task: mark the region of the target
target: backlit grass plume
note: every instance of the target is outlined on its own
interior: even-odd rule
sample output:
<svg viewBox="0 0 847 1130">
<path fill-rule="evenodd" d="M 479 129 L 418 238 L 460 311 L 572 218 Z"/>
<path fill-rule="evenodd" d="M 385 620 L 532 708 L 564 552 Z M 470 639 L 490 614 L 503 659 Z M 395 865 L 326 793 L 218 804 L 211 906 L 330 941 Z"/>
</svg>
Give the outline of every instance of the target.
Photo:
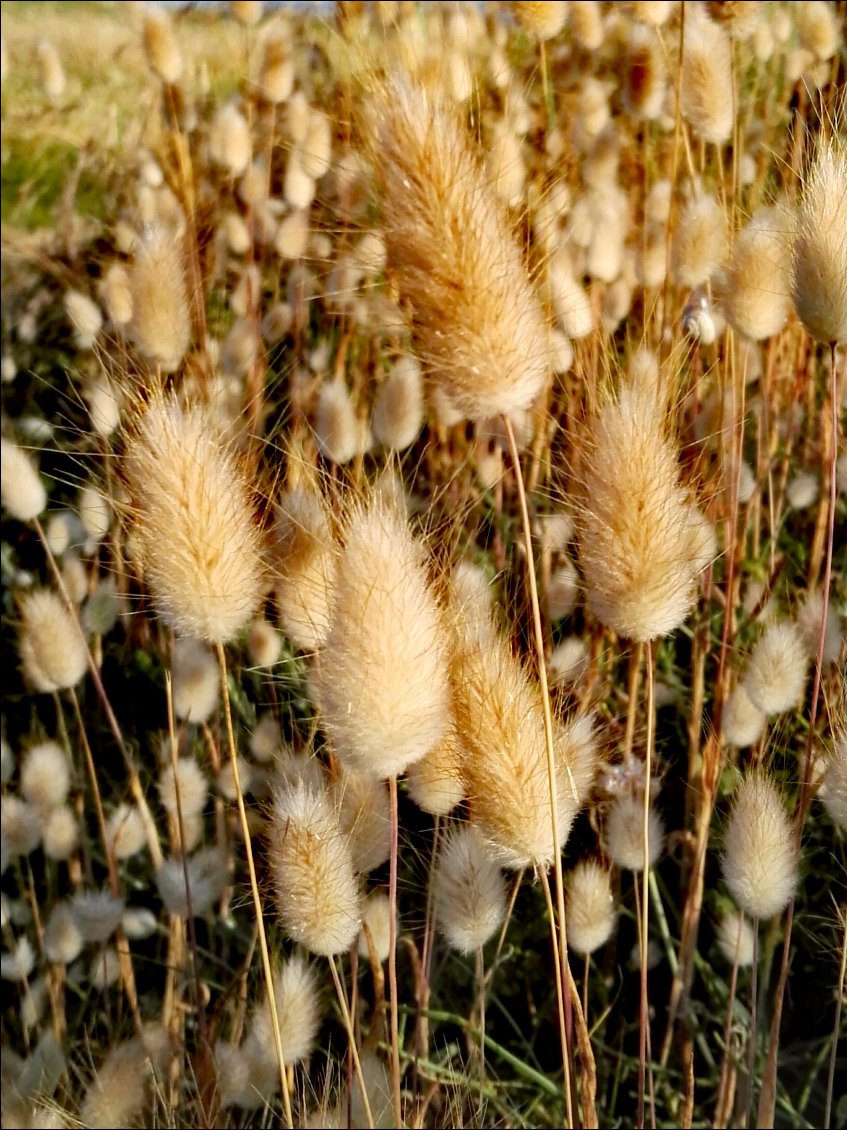
<svg viewBox="0 0 847 1130">
<path fill-rule="evenodd" d="M 798 316 L 813 337 L 824 344 L 847 342 L 847 146 L 831 143 L 820 147 L 804 184 L 797 216 L 793 263 L 793 297 Z"/>
<path fill-rule="evenodd" d="M 399 774 L 437 745 L 446 732 L 450 719 L 446 640 L 439 609 L 429 587 L 423 550 L 411 535 L 405 522 L 379 497 L 353 510 L 346 526 L 346 544 L 339 558 L 329 629 L 318 674 L 325 727 L 337 754 L 350 767 L 385 779 Z"/>
<path fill-rule="evenodd" d="M 644 641 L 670 633 L 685 620 L 694 602 L 697 576 L 708 562 L 712 552 L 710 531 L 681 482 L 675 447 L 665 433 L 659 399 L 652 393 L 626 387 L 615 401 L 602 408 L 593 420 L 582 470 L 583 502 L 580 535 L 580 556 L 589 607 L 603 623 L 624 637 Z"/>
<path fill-rule="evenodd" d="M 436 95 L 398 76 L 388 81 L 372 104 L 373 158 L 382 187 L 384 228 L 389 271 L 411 308 L 414 340 L 426 372 L 468 419 L 483 419 L 530 406 L 547 380 L 547 340 L 541 310 L 504 213 L 454 109 Z"/>
<path fill-rule="evenodd" d="M 130 498 L 132 520 L 143 574 L 160 614 L 177 633 L 223 643 L 235 637 L 246 625 L 262 594 L 262 543 L 249 490 L 235 454 L 200 406 L 184 408 L 175 395 L 156 393 L 139 415 L 128 438 L 123 468 Z"/>
</svg>

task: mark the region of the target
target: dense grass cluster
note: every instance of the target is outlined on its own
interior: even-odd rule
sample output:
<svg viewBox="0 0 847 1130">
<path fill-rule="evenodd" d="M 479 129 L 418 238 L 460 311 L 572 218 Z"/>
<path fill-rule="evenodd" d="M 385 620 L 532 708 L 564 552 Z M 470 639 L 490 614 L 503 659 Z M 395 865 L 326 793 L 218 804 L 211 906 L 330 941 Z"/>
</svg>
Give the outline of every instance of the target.
<svg viewBox="0 0 847 1130">
<path fill-rule="evenodd" d="M 206 1126 L 806 1126 L 843 1124 L 845 960 L 847 956 L 847 452 L 847 105 L 842 3 L 545 3 L 356 3 L 266 10 L 256 1 L 176 15 L 144 5 L 77 5 L 75 15 L 3 5 L 2 542 L 4 696 L 2 730 L 2 1126 Z"/>
</svg>

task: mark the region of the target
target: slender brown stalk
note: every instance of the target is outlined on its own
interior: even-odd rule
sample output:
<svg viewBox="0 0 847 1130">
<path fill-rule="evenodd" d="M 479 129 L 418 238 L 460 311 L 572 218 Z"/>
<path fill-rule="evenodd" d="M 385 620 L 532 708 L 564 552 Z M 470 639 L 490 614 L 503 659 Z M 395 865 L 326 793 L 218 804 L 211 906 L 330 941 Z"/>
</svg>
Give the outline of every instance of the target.
<svg viewBox="0 0 847 1130">
<path fill-rule="evenodd" d="M 278 1062 L 285 1123 L 288 1128 L 294 1127 L 290 1093 L 282 1044 L 273 981 L 273 976 L 263 917 L 263 910 L 252 851 L 250 830 L 240 781 L 229 694 L 226 660 L 223 644 L 218 641 L 215 646 L 219 663 L 225 722 L 241 827 L 244 841 L 257 927 L 263 971 L 266 983 L 275 1048 Z"/>
<path fill-rule="evenodd" d="M 400 1068 L 398 996 L 396 959 L 397 937 L 397 881 L 399 834 L 398 792 L 396 774 L 389 777 L 390 813 L 389 914 L 389 945 L 388 968 L 391 1055 L 392 1099 L 395 1122 L 398 1128 L 403 1127 L 403 1119 Z"/>
<path fill-rule="evenodd" d="M 652 750 L 654 738 L 654 681 L 652 644 L 649 640 L 646 644 L 646 665 L 647 719 L 644 776 L 643 829 L 644 866 L 642 873 L 642 909 L 640 937 L 640 987 L 639 1042 L 638 1119 L 639 1128 L 643 1127 L 644 1113 L 644 1092 L 647 1056 L 649 1017 L 648 971 L 649 911 L 649 877 L 650 873 L 649 850 L 650 803 L 650 785 L 652 770 Z"/>
<path fill-rule="evenodd" d="M 346 996 L 337 967 L 334 956 L 330 954 L 328 960 L 335 989 L 348 1037 L 349 1045 L 355 1067 L 363 1102 L 367 1123 L 369 1130 L 373 1130 L 374 1121 L 358 1051 L 353 1024 Z"/>
<path fill-rule="evenodd" d="M 518 449 L 512 425 L 508 415 L 503 414 L 503 420 L 514 469 L 525 544 L 527 569 L 537 660 L 538 674 L 543 704 L 548 776 L 550 795 L 558 933 L 556 938 L 556 916 L 551 912 L 551 929 L 560 966 L 556 980 L 565 1082 L 566 1107 L 569 1127 L 573 1125 L 569 1055 L 566 1020 L 565 985 L 568 966 L 565 919 L 564 886 L 561 860 L 556 770 L 552 715 L 547 677 L 543 630 L 535 571 L 535 561 L 532 546 L 531 526 Z"/>
<path fill-rule="evenodd" d="M 822 597 L 821 620 L 814 671 L 812 696 L 802 782 L 795 827 L 796 844 L 799 850 L 806 813 L 810 799 L 810 780 L 818 707 L 821 689 L 824 652 L 832 575 L 835 513 L 837 494 L 837 450 L 838 420 L 836 346 L 833 342 L 830 347 L 831 357 L 830 386 L 829 392 L 830 424 L 832 430 L 828 469 L 829 491 L 829 511 Z M 758 1109 L 758 1125 L 770 1125 L 773 1121 L 776 1099 L 777 1066 L 782 1010 L 790 963 L 790 950 L 794 913 L 793 897 L 787 909 L 782 956 L 771 1025 L 768 1051 Z"/>
</svg>

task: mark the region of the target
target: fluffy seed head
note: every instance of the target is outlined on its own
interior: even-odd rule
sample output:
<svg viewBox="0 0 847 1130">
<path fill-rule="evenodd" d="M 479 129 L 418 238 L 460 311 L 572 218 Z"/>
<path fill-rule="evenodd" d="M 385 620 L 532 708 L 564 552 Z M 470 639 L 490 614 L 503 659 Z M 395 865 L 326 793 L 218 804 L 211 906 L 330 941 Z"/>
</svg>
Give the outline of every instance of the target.
<svg viewBox="0 0 847 1130">
<path fill-rule="evenodd" d="M 0 831 L 2 838 L 4 859 L 31 854 L 41 841 L 41 830 L 38 811 L 34 806 L 10 793 L 4 793 L 0 799 L 0 812 L 2 827 Z"/>
<path fill-rule="evenodd" d="M 546 383 L 548 350 L 542 313 L 498 200 L 452 108 L 440 98 L 398 77 L 388 82 L 374 108 L 373 158 L 382 182 L 388 267 L 411 307 L 414 339 L 426 372 L 468 419 L 482 419 L 530 406 Z"/>
<path fill-rule="evenodd" d="M 78 928 L 71 906 L 66 902 L 59 902 L 54 905 L 47 920 L 44 935 L 44 953 L 51 962 L 68 965 L 75 961 L 81 952 L 84 944 L 83 938 Z"/>
<path fill-rule="evenodd" d="M 332 795 L 341 829 L 349 841 L 355 873 L 363 875 L 380 866 L 390 857 L 390 815 L 388 790 L 384 782 L 378 780 L 367 774 L 343 770 L 332 786 Z"/>
<path fill-rule="evenodd" d="M 45 741 L 29 748 L 24 755 L 21 768 L 21 791 L 26 800 L 42 809 L 48 809 L 64 803 L 70 787 L 70 767 L 64 750 L 55 741 Z"/>
<path fill-rule="evenodd" d="M 274 974 L 273 985 L 285 1065 L 297 1063 L 308 1056 L 314 1047 L 321 1017 L 317 981 L 312 967 L 298 954 L 287 959 Z M 255 1043 L 257 1051 L 276 1065 L 276 1058 L 270 1004 L 266 998 L 251 1017 L 248 1040 Z"/>
<path fill-rule="evenodd" d="M 204 811 L 209 795 L 209 786 L 203 771 L 193 757 L 181 757 L 176 760 L 176 774 L 170 763 L 165 766 L 159 778 L 158 786 L 161 803 L 165 809 L 173 818 L 177 818 L 179 810 L 177 803 L 177 789 L 179 793 L 179 803 L 183 817 L 197 816 Z"/>
<path fill-rule="evenodd" d="M 737 236 L 723 289 L 723 298 L 729 319 L 737 330 L 753 341 L 764 340 L 780 331 L 788 315 L 790 287 L 789 241 L 783 230 L 784 220 L 775 210 L 767 209 L 755 215 L 753 219 Z"/>
<path fill-rule="evenodd" d="M 727 698 L 722 717 L 722 736 L 729 745 L 739 748 L 746 748 L 757 742 L 764 732 L 768 716 L 752 702 L 743 682 L 737 685 Z"/>
<path fill-rule="evenodd" d="M 738 789 L 724 840 L 723 873 L 728 887 L 740 909 L 752 918 L 769 919 L 783 910 L 796 890 L 798 868 L 792 828 L 779 791 L 773 781 L 763 774 L 751 774 L 742 781 Z"/>
<path fill-rule="evenodd" d="M 718 946 L 726 960 L 731 963 L 737 961 L 739 967 L 746 967 L 753 963 L 755 948 L 754 932 L 750 923 L 744 915 L 733 909 L 722 915 L 716 927 L 716 938 Z"/>
<path fill-rule="evenodd" d="M 118 927 L 125 907 L 124 899 L 112 895 L 109 891 L 105 890 L 80 891 L 71 899 L 71 906 L 76 924 L 84 940 L 88 943 L 102 943 L 108 940 Z"/>
<path fill-rule="evenodd" d="M 396 451 L 402 451 L 413 443 L 421 429 L 424 417 L 423 383 L 420 366 L 415 358 L 408 356 L 400 359 L 379 387 L 374 405 L 371 425 L 375 439 L 384 446 Z"/>
<path fill-rule="evenodd" d="M 276 628 L 264 619 L 257 619 L 251 624 L 248 639 L 248 649 L 251 662 L 255 667 L 272 667 L 278 662 L 282 649 L 282 639 Z"/>
<path fill-rule="evenodd" d="M 178 633 L 223 643 L 235 637 L 246 625 L 262 594 L 261 543 L 247 484 L 235 456 L 202 408 L 183 408 L 174 395 L 156 396 L 137 422 L 126 447 L 124 469 L 133 511 L 134 527 L 142 570 L 161 615 Z"/>
<path fill-rule="evenodd" d="M 568 12 L 568 5 L 560 0 L 516 0 L 512 6 L 516 17 L 520 24 L 540 41 L 546 41 L 558 35 L 564 25 Z"/>
<path fill-rule="evenodd" d="M 360 445 L 360 427 L 352 399 L 343 379 L 334 379 L 323 382 L 319 391 L 315 419 L 315 433 L 319 448 L 326 458 L 338 464 L 348 463 L 358 452 Z"/>
<path fill-rule="evenodd" d="M 39 516 L 47 505 L 47 494 L 35 462 L 29 454 L 12 442 L 5 439 L 0 439 L 0 496 L 3 506 L 11 516 L 19 521 L 27 522 Z"/>
<path fill-rule="evenodd" d="M 387 959 L 390 949 L 390 927 L 391 909 L 389 896 L 384 891 L 376 891 L 369 896 L 364 904 L 362 929 L 359 936 L 358 949 L 361 957 L 369 959 L 370 953 L 365 927 L 370 937 L 370 942 L 374 949 L 377 962 L 382 963 Z"/>
<path fill-rule="evenodd" d="M 566 916 L 568 945 L 580 954 L 588 954 L 604 945 L 613 932 L 616 919 L 611 891 L 609 871 L 596 861 L 583 861 L 577 865 L 567 878 Z"/>
<path fill-rule="evenodd" d="M 108 818 L 106 824 L 106 838 L 117 860 L 127 860 L 142 850 L 148 841 L 144 821 L 139 810 L 134 806 L 121 801 Z"/>
<path fill-rule="evenodd" d="M 451 947 L 461 953 L 473 953 L 483 946 L 503 922 L 506 909 L 506 892 L 504 878 L 478 831 L 470 824 L 450 831 L 437 859 L 433 880 L 435 910 L 438 927 Z"/>
<path fill-rule="evenodd" d="M 826 763 L 820 793 L 821 798 L 832 822 L 843 832 L 847 832 L 847 732 L 842 732 L 836 741 L 834 751 Z"/>
<path fill-rule="evenodd" d="M 607 849 L 609 857 L 620 868 L 635 871 L 643 871 L 645 863 L 643 827 L 644 819 L 643 797 L 625 795 L 616 798 L 608 812 L 606 830 Z M 664 841 L 664 827 L 660 816 L 651 805 L 648 818 L 647 857 L 649 867 L 654 866 L 661 854 Z"/>
<path fill-rule="evenodd" d="M 195 917 L 202 917 L 208 913 L 222 893 L 228 878 L 228 868 L 226 854 L 215 846 L 198 850 L 187 860 L 187 888 L 190 893 L 190 914 Z M 189 900 L 186 888 L 186 869 L 181 855 L 165 860 L 156 872 L 156 885 L 163 903 L 169 913 L 185 919 L 189 918 Z"/>
<path fill-rule="evenodd" d="M 793 289 L 794 304 L 801 321 L 815 339 L 826 344 L 847 342 L 847 148 L 832 143 L 820 146 L 804 184 L 797 216 L 793 261 Z"/>
<path fill-rule="evenodd" d="M 647 640 L 670 633 L 685 620 L 695 599 L 697 577 L 708 561 L 702 517 L 680 484 L 675 448 L 664 433 L 657 397 L 630 388 L 622 391 L 617 401 L 604 407 L 594 419 L 583 469 L 583 503 L 579 552 L 589 608 L 619 635 L 637 640 Z"/>
<path fill-rule="evenodd" d="M 51 102 L 57 102 L 61 99 L 66 87 L 66 76 L 58 53 L 54 45 L 47 39 L 42 37 L 38 40 L 36 51 L 42 86 L 46 95 Z"/>
<path fill-rule="evenodd" d="M 819 61 L 827 61 L 837 52 L 840 38 L 833 6 L 823 0 L 810 0 L 810 2 L 800 5 L 795 15 L 801 46 L 812 53 Z"/>
<path fill-rule="evenodd" d="M 415 803 L 425 811 L 442 816 L 446 815 L 461 802 L 465 794 L 465 783 L 462 771 L 463 755 L 463 746 L 455 727 L 451 725 L 442 741 L 409 769 L 407 775 L 408 790 Z"/>
<path fill-rule="evenodd" d="M 163 1066 L 168 1052 L 168 1041 L 163 1029 L 152 1029 L 143 1036 L 118 1044 L 108 1053 L 87 1090 L 80 1108 L 81 1124 L 95 1130 L 134 1125 L 142 1111 L 153 1072 Z"/>
<path fill-rule="evenodd" d="M 604 36 L 603 20 L 601 7 L 597 0 L 580 0 L 580 3 L 570 4 L 570 25 L 574 38 L 581 47 L 588 51 L 595 51 L 602 45 Z"/>
<path fill-rule="evenodd" d="M 68 859 L 76 849 L 79 843 L 79 826 L 75 813 L 69 806 L 62 804 L 46 811 L 42 817 L 42 835 L 45 855 L 54 860 L 63 861 Z"/>
<path fill-rule="evenodd" d="M 160 8 L 149 7 L 145 9 L 143 27 L 143 44 L 149 66 L 154 70 L 165 83 L 173 84 L 177 82 L 182 74 L 183 64 L 182 55 L 175 35 L 170 17 L 167 12 Z"/>
<path fill-rule="evenodd" d="M 750 699 L 758 709 L 769 715 L 782 713 L 797 708 L 803 700 L 808 664 L 808 659 L 804 646 L 801 632 L 792 622 L 774 623 L 766 629 L 755 645 L 750 657 L 743 681 L 743 685 Z"/>
<path fill-rule="evenodd" d="M 287 37 L 278 25 L 269 31 L 264 42 L 264 51 L 259 74 L 259 83 L 263 97 L 273 104 L 285 103 L 291 95 L 293 89 L 295 74 L 293 62 L 290 56 L 290 46 Z"/>
<path fill-rule="evenodd" d="M 248 122 L 233 103 L 228 103 L 218 111 L 212 124 L 209 137 L 209 147 L 212 160 L 233 176 L 240 176 L 246 169 L 252 157 L 252 142 Z"/>
<path fill-rule="evenodd" d="M 465 638 L 460 644 L 454 667 L 455 722 L 467 748 L 462 768 L 473 820 L 504 866 L 515 868 L 549 864 L 564 843 L 581 800 L 571 783 L 562 757 L 557 767 L 558 845 L 553 842 L 549 784 L 542 703 L 539 688 L 505 642 L 492 629 L 481 638 Z M 569 752 L 572 743 L 563 740 L 563 749 Z"/>
<path fill-rule="evenodd" d="M 220 674 L 215 656 L 200 640 L 186 638 L 175 641 L 172 668 L 172 690 L 175 716 L 199 725 L 208 721 L 217 709 L 220 692 Z"/>
<path fill-rule="evenodd" d="M 378 497 L 353 511 L 346 528 L 346 544 L 339 561 L 331 624 L 318 677 L 325 728 L 340 758 L 350 767 L 384 778 L 400 774 L 437 745 L 447 731 L 450 717 L 446 643 L 440 611 L 430 590 L 422 547 L 414 540 L 405 522 Z"/>
<path fill-rule="evenodd" d="M 674 234 L 672 248 L 671 269 L 674 279 L 683 286 L 693 288 L 705 283 L 722 263 L 727 250 L 726 220 L 722 209 L 714 198 L 708 195 L 696 197 L 685 206 L 678 220 Z"/>
<path fill-rule="evenodd" d="M 87 654 L 80 630 L 58 594 L 48 589 L 39 589 L 27 593 L 21 600 L 21 630 L 20 653 L 25 675 L 39 693 L 50 693 L 77 685 L 87 671 Z"/>
<path fill-rule="evenodd" d="M 103 319 L 101 311 L 97 305 L 88 295 L 76 290 L 69 290 L 65 296 L 65 305 L 70 320 L 74 326 L 78 343 L 81 349 L 91 349 L 102 326 Z"/>
<path fill-rule="evenodd" d="M 695 133 L 706 142 L 720 144 L 728 140 L 733 128 L 733 89 L 730 41 L 722 27 L 712 21 L 700 5 L 691 5 L 686 11 L 684 50 L 681 66 L 681 107 L 683 115 L 691 125 Z"/>
<path fill-rule="evenodd" d="M 132 310 L 132 316 L 127 325 L 127 332 L 138 350 L 153 364 L 160 366 L 165 375 L 175 371 L 181 363 L 191 343 L 191 317 L 182 254 L 182 240 L 162 224 L 146 227 L 136 246 L 134 259 L 129 270 Z"/>
<path fill-rule="evenodd" d="M 664 106 L 667 81 L 667 69 L 655 34 L 642 27 L 634 27 L 632 33 L 630 43 L 627 51 L 623 93 L 625 103 L 630 112 L 639 119 L 651 122 L 659 117 Z"/>
<path fill-rule="evenodd" d="M 268 852 L 280 916 L 285 927 L 294 940 L 315 954 L 334 955 L 348 949 L 358 935 L 361 918 L 360 898 L 349 841 L 341 828 L 334 808 L 325 792 L 300 781 L 275 791 L 268 833 Z"/>
<path fill-rule="evenodd" d="M 324 642 L 329 632 L 331 600 L 335 581 L 337 553 L 326 508 L 318 494 L 306 488 L 296 487 L 284 492 L 278 501 L 277 512 L 275 569 L 279 579 L 277 590 L 277 605 L 284 630 L 295 645 L 306 651 L 314 651 Z"/>
</svg>

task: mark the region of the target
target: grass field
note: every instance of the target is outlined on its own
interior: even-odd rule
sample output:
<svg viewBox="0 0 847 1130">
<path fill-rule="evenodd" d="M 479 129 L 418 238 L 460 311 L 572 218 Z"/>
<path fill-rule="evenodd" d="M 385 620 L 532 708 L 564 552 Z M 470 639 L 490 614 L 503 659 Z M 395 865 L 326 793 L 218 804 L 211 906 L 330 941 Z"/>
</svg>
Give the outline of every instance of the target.
<svg viewBox="0 0 847 1130">
<path fill-rule="evenodd" d="M 844 999 L 847 946 L 847 451 L 847 108 L 843 3 L 548 3 L 338 4 L 266 10 L 254 3 L 166 12 L 134 3 L 3 3 L 2 172 L 2 1126 L 845 1127 Z"/>
</svg>

